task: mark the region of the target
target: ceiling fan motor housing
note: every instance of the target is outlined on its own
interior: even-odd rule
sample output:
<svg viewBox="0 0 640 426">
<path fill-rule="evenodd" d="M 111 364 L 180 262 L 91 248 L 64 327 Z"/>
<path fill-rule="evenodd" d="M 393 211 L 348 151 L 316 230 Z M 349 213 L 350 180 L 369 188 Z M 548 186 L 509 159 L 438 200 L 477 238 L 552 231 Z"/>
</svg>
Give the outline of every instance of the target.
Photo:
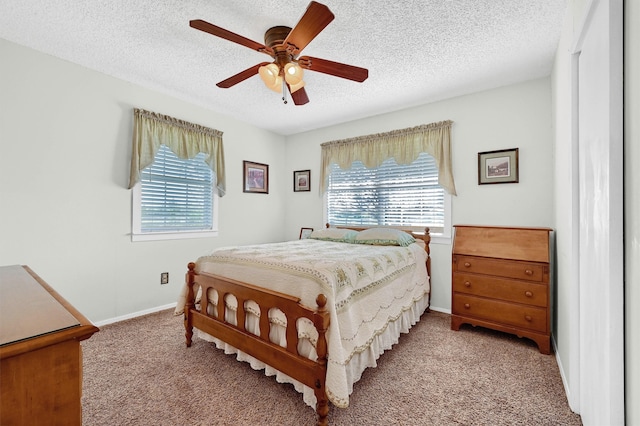
<svg viewBox="0 0 640 426">
<path fill-rule="evenodd" d="M 281 70 L 283 70 L 285 65 L 293 60 L 294 56 L 290 53 L 284 43 L 287 36 L 291 31 L 291 28 L 286 26 L 276 26 L 269 29 L 265 32 L 265 45 L 272 49 L 274 53 L 274 60 Z"/>
<path fill-rule="evenodd" d="M 273 49 L 276 45 L 282 45 L 287 36 L 290 32 L 292 28 L 285 26 L 276 26 L 267 30 L 264 37 L 265 45 Z"/>
</svg>

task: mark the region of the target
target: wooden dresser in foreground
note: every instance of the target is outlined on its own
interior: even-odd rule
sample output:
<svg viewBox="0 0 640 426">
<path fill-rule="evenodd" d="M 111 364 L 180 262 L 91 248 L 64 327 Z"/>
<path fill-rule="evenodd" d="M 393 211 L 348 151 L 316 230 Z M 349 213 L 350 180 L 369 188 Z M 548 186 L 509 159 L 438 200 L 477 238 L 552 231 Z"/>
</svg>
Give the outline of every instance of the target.
<svg viewBox="0 0 640 426">
<path fill-rule="evenodd" d="M 27 266 L 0 266 L 0 425 L 81 425 L 82 359 L 80 342 L 92 336 L 98 329 L 59 295 Z"/>
<path fill-rule="evenodd" d="M 458 330 L 463 323 L 490 328 L 528 338 L 536 342 L 541 353 L 547 354 L 551 353 L 550 332 L 550 228 L 501 227 L 462 225 L 455 225 L 452 259 L 452 306 L 451 329 Z"/>
</svg>

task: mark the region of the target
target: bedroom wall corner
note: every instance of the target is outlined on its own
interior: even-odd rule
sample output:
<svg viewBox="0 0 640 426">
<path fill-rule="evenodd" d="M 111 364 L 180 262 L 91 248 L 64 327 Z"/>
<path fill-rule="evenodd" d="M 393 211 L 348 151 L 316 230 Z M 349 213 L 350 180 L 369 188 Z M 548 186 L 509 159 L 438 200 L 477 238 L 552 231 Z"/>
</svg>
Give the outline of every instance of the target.
<svg viewBox="0 0 640 426">
<path fill-rule="evenodd" d="M 577 122 L 574 105 L 576 88 L 573 82 L 577 64 L 576 59 L 570 52 L 576 18 L 574 9 L 570 7 L 564 21 L 562 34 L 556 53 L 552 75 L 552 103 L 554 138 L 555 176 L 554 199 L 555 247 L 554 278 L 552 288 L 552 331 L 555 352 L 571 410 L 579 413 L 579 364 L 576 360 L 577 348 L 579 344 L 578 332 L 579 328 L 579 317 L 573 306 L 579 294 L 579 264 L 578 260 L 579 236 L 579 201 L 577 189 L 578 174 L 577 137 L 575 129 Z"/>
</svg>

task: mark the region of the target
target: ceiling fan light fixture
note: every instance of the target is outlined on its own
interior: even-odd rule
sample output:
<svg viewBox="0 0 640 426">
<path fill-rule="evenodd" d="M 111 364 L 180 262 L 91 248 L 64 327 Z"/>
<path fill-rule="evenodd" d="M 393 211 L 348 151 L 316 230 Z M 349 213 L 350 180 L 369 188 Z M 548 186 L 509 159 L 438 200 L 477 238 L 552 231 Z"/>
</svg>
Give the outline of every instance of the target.
<svg viewBox="0 0 640 426">
<path fill-rule="evenodd" d="M 274 80 L 273 84 L 266 84 L 267 88 L 268 88 L 273 91 L 279 93 L 282 91 L 282 86 L 283 80 L 282 76 L 278 75 Z"/>
<path fill-rule="evenodd" d="M 285 78 L 288 84 L 292 86 L 300 83 L 303 79 L 303 70 L 298 64 L 293 62 L 289 62 L 284 66 L 284 70 Z"/>
<path fill-rule="evenodd" d="M 267 87 L 271 88 L 271 86 L 275 85 L 279 77 L 281 79 L 280 75 L 280 70 L 278 66 L 274 63 L 270 63 L 270 64 L 259 67 L 259 74 L 264 83 Z"/>
</svg>

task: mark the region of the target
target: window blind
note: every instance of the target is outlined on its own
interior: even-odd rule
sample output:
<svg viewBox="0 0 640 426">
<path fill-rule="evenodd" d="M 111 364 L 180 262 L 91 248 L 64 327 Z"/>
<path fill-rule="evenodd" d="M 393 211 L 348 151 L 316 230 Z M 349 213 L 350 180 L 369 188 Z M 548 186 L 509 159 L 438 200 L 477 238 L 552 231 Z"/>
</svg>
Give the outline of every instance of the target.
<svg viewBox="0 0 640 426">
<path fill-rule="evenodd" d="M 343 170 L 335 164 L 331 165 L 327 192 L 328 222 L 337 225 L 363 225 L 421 227 L 429 227 L 433 230 L 444 229 L 444 190 L 438 183 L 438 170 L 434 158 L 426 153 L 422 153 L 411 165 L 398 165 L 393 158 L 385 160 L 378 168 L 367 169 L 360 161 L 354 162 L 349 170 Z"/>
<path fill-rule="evenodd" d="M 205 153 L 199 153 L 194 159 L 180 159 L 166 145 L 161 145 L 155 157 L 154 163 L 141 171 L 141 232 L 148 232 L 193 231 L 211 230 L 213 226 L 213 173 L 205 162 Z"/>
</svg>

